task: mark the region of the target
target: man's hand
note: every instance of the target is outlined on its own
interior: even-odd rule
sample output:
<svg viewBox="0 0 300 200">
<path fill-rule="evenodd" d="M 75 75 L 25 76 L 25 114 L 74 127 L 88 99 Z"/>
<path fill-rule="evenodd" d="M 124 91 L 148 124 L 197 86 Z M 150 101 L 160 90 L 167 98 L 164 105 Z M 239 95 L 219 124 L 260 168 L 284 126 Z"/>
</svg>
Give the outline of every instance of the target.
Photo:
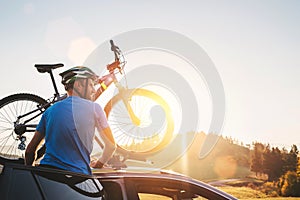
<svg viewBox="0 0 300 200">
<path fill-rule="evenodd" d="M 92 160 L 90 164 L 90 167 L 95 168 L 103 168 L 103 164 L 104 165 L 100 160 Z"/>
</svg>

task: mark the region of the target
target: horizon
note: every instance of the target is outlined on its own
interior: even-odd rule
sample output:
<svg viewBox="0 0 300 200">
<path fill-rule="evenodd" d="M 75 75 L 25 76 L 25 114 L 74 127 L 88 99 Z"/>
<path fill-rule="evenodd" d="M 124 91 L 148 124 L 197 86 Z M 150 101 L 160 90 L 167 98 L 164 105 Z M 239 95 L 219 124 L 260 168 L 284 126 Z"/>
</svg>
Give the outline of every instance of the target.
<svg viewBox="0 0 300 200">
<path fill-rule="evenodd" d="M 53 89 L 48 76 L 37 73 L 33 66 L 37 63 L 65 63 L 65 69 L 75 65 L 82 65 L 96 48 L 108 40 L 125 32 L 148 27 L 153 27 L 175 31 L 191 39 L 203 49 L 214 64 L 223 84 L 225 96 L 225 119 L 222 130 L 218 134 L 235 138 L 246 144 L 255 141 L 276 146 L 290 146 L 294 144 L 300 147 L 300 126 L 298 120 L 300 116 L 300 79 L 300 65 L 298 56 L 300 51 L 300 36 L 299 17 L 300 1 L 262 1 L 237 1 L 218 2 L 212 1 L 168 2 L 159 2 L 159 9 L 155 3 L 134 1 L 134 4 L 123 2 L 99 2 L 95 1 L 88 3 L 63 1 L 57 3 L 32 1 L 28 2 L 1 2 L 2 11 L 0 20 L 2 44 L 0 48 L 2 55 L 2 86 L 0 98 L 16 93 L 23 92 L 34 93 L 46 98 L 52 95 Z M 200 110 L 198 131 L 208 132 L 212 110 L 209 91 L 205 91 L 205 84 L 203 80 L 199 80 L 201 89 L 194 86 L 193 90 L 202 91 L 197 95 Z M 128 54 L 128 62 L 136 65 L 143 62 L 136 59 L 139 53 L 144 55 L 146 62 L 150 52 L 140 52 Z M 158 64 L 164 63 L 166 58 L 165 54 L 160 54 L 162 60 L 156 55 L 152 54 L 156 59 Z M 62 70 L 56 70 L 55 75 L 58 84 L 58 74 Z M 157 10 L 156 14 L 152 16 L 152 10 Z M 115 7 L 123 8 L 116 12 Z M 64 91 L 61 85 L 58 91 Z M 120 46 L 121 50 L 128 47 Z M 186 77 L 193 77 L 190 73 Z"/>
</svg>

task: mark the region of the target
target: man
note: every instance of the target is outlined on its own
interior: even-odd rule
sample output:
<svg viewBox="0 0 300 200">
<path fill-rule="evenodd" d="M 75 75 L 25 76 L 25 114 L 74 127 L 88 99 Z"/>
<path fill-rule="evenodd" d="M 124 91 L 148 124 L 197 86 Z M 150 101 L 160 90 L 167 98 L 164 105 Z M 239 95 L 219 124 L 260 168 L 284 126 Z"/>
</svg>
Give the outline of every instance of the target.
<svg viewBox="0 0 300 200">
<path fill-rule="evenodd" d="M 62 77 L 62 84 L 64 85 L 68 95 L 66 99 L 56 103 L 45 111 L 38 125 L 34 136 L 28 145 L 25 154 L 25 165 L 32 165 L 34 161 L 37 148 L 43 138 L 45 138 L 46 151 L 43 159 L 41 160 L 40 165 L 86 174 L 91 174 L 91 167 L 96 168 L 102 168 L 105 163 L 111 158 L 116 148 L 116 144 L 102 108 L 97 103 L 93 102 L 96 91 L 94 86 L 99 77 L 93 71 L 86 67 L 74 67 L 60 74 Z M 105 144 L 102 156 L 96 161 L 90 161 L 90 157 L 96 127 Z"/>
</svg>

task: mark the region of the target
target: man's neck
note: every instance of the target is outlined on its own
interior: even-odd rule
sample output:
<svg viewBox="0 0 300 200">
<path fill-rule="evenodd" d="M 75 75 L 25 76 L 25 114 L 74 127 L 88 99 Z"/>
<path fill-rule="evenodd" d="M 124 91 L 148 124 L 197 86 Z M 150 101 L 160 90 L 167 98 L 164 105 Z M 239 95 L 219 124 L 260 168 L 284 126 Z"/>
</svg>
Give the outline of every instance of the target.
<svg viewBox="0 0 300 200">
<path fill-rule="evenodd" d="M 73 90 L 71 89 L 67 91 L 67 95 L 70 96 L 78 96 L 79 98 L 79 95 Z"/>
</svg>

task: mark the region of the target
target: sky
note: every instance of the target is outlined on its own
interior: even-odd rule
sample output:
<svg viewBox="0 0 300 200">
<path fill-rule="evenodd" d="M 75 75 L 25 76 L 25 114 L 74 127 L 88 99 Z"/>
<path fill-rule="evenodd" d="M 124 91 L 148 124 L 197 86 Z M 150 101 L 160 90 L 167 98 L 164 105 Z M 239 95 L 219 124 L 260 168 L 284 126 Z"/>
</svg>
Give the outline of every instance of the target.
<svg viewBox="0 0 300 200">
<path fill-rule="evenodd" d="M 26 92 L 35 93 L 45 98 L 51 96 L 53 92 L 49 79 L 46 75 L 37 73 L 33 66 L 37 63 L 63 63 L 68 67 L 82 64 L 85 60 L 99 45 L 113 37 L 128 31 L 144 28 L 158 28 L 174 31 L 189 38 L 202 47 L 214 64 L 220 76 L 224 89 L 226 101 L 225 120 L 221 134 L 225 136 L 230 136 L 244 143 L 259 142 L 268 143 L 274 146 L 284 146 L 288 148 L 293 144 L 300 146 L 300 105 L 300 57 L 300 2 L 295 0 L 280 1 L 276 0 L 249 0 L 241 1 L 233 0 L 219 1 L 215 0 L 173 1 L 105 1 L 101 0 L 79 1 L 62 0 L 57 3 L 41 1 L 2 1 L 0 3 L 1 73 L 2 71 L 0 98 L 18 92 Z M 61 72 L 59 68 L 55 75 Z"/>
</svg>

